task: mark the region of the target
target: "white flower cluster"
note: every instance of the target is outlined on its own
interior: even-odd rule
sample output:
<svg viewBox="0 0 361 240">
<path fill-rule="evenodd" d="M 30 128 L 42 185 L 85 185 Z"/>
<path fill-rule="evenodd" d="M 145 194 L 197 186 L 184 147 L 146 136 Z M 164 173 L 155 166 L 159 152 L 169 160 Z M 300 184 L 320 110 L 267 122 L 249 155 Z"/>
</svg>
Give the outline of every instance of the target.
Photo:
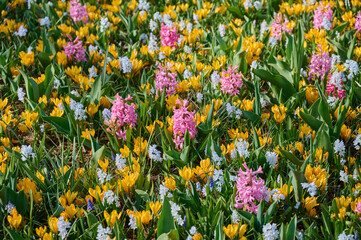
<svg viewBox="0 0 361 240">
<path fill-rule="evenodd" d="M 21 157 L 22 161 L 26 161 L 29 157 L 34 157 L 36 156 L 34 152 L 33 154 L 33 147 L 32 149 L 31 145 L 22 145 L 21 148 Z"/>
<path fill-rule="evenodd" d="M 323 26 L 325 30 L 331 30 L 332 26 L 332 22 L 326 17 L 323 17 Z"/>
<path fill-rule="evenodd" d="M 272 200 L 276 202 L 278 202 L 280 200 L 285 200 L 285 196 L 282 194 L 281 193 L 279 189 L 274 189 L 272 190 L 267 192 L 266 202 L 267 201 L 269 202 L 272 195 Z"/>
<path fill-rule="evenodd" d="M 150 4 L 147 2 L 143 0 L 139 0 L 139 2 L 137 8 L 137 9 L 142 10 L 148 12 L 150 8 Z"/>
<path fill-rule="evenodd" d="M 211 75 L 211 81 L 213 88 L 216 88 L 218 85 L 221 77 L 220 76 L 218 72 L 219 71 L 214 71 Z"/>
<path fill-rule="evenodd" d="M 361 134 L 358 134 L 355 139 L 353 143 L 356 150 L 359 150 L 361 145 Z"/>
<path fill-rule="evenodd" d="M 346 77 L 350 80 L 352 80 L 355 75 L 359 72 L 359 67 L 356 61 L 352 60 L 346 60 L 345 64 L 344 65 L 349 71 L 349 75 Z"/>
<path fill-rule="evenodd" d="M 221 37 L 223 38 L 225 36 L 226 32 L 225 26 L 223 24 L 219 24 L 218 26 L 218 30 Z"/>
<path fill-rule="evenodd" d="M 338 236 L 338 240 L 354 240 L 355 239 L 353 235 L 352 234 L 346 235 L 345 231 L 343 232 Z"/>
<path fill-rule="evenodd" d="M 18 100 L 24 103 L 25 91 L 24 93 L 23 88 L 18 88 L 17 92 Z"/>
<path fill-rule="evenodd" d="M 46 18 L 41 18 L 40 21 L 40 26 L 43 26 L 50 27 L 51 22 L 50 21 L 49 17 L 44 17 Z"/>
<path fill-rule="evenodd" d="M 64 219 L 61 215 L 61 218 L 60 216 L 57 223 L 58 231 L 58 236 L 60 236 L 62 240 L 67 238 L 68 234 L 68 228 L 69 230 L 71 226 L 70 222 L 68 222 L 64 221 Z"/>
<path fill-rule="evenodd" d="M 119 58 L 120 65 L 122 70 L 123 70 L 123 73 L 130 73 L 132 71 L 133 67 L 132 63 L 131 62 L 127 56 L 126 56 Z"/>
<path fill-rule="evenodd" d="M 92 67 L 88 69 L 89 74 L 88 77 L 91 78 L 96 78 L 98 76 L 96 72 L 95 67 L 93 64 Z"/>
<path fill-rule="evenodd" d="M 96 240 L 107 240 L 110 238 L 107 236 L 112 234 L 110 227 L 109 229 L 109 227 L 103 228 L 101 224 L 100 224 L 97 229 L 97 235 Z"/>
<path fill-rule="evenodd" d="M 346 151 L 344 143 L 342 140 L 337 139 L 335 142 L 334 146 L 334 150 L 336 154 L 340 155 L 342 157 L 346 156 L 345 155 L 345 151 Z"/>
<path fill-rule="evenodd" d="M 118 207 L 120 207 L 120 205 L 119 198 L 115 195 L 113 191 L 109 190 L 105 192 L 104 193 L 102 203 L 105 204 L 103 203 L 108 203 L 109 205 L 114 204 Z"/>
<path fill-rule="evenodd" d="M 217 164 L 215 165 L 220 166 L 223 160 L 225 159 L 223 155 L 221 156 L 223 157 L 217 156 L 219 155 L 215 152 L 212 152 L 212 160 Z"/>
<path fill-rule="evenodd" d="M 28 30 L 22 25 L 21 25 L 18 30 L 19 31 L 14 32 L 15 35 L 19 37 L 25 37 L 27 33 Z"/>
<path fill-rule="evenodd" d="M 150 36 L 148 44 L 148 49 L 149 53 L 153 53 L 154 51 L 158 51 L 159 49 L 156 36 L 152 33 L 150 33 Z"/>
<path fill-rule="evenodd" d="M 216 186 L 217 191 L 220 192 L 222 191 L 222 187 L 224 183 L 223 171 L 220 169 L 215 169 L 214 172 L 213 179 Z"/>
<path fill-rule="evenodd" d="M 168 188 L 161 184 L 159 188 L 159 192 L 160 198 L 163 202 L 165 196 L 167 195 L 167 197 L 171 198 L 172 196 L 172 195 L 169 191 L 168 193 L 169 189 Z"/>
<path fill-rule="evenodd" d="M 241 158 L 245 157 L 245 158 L 249 157 L 250 154 L 248 150 L 248 142 L 246 140 L 240 139 L 239 139 L 236 145 L 236 148 L 232 151 L 231 156 L 232 158 L 236 158 L 237 157 L 237 153 L 239 154 Z"/>
<path fill-rule="evenodd" d="M 340 173 L 340 181 L 345 182 L 343 183 L 348 183 L 348 175 L 345 171 L 341 170 Z"/>
<path fill-rule="evenodd" d="M 272 168 L 274 169 L 277 164 L 278 159 L 278 155 L 277 153 L 273 151 L 274 152 L 267 151 L 266 154 L 266 160 L 267 162 L 271 167 Z"/>
<path fill-rule="evenodd" d="M 303 189 L 307 189 L 307 190 L 311 197 L 314 197 L 316 195 L 317 191 L 317 187 L 315 183 L 316 182 L 312 182 L 310 183 L 301 183 L 301 185 Z"/>
<path fill-rule="evenodd" d="M 9 201 L 7 205 L 5 207 L 5 211 L 7 211 L 9 215 L 11 214 L 11 210 L 16 208 L 15 205 L 14 205 Z"/>
<path fill-rule="evenodd" d="M 102 184 L 107 181 L 110 181 L 112 178 L 113 177 L 109 174 L 105 173 L 102 169 L 98 168 L 97 169 L 97 176 L 100 183 Z"/>
<path fill-rule="evenodd" d="M 163 158 L 161 156 L 161 152 L 156 149 L 156 145 L 150 145 L 148 150 L 149 158 L 152 160 L 154 160 L 158 162 L 162 162 L 163 160 Z"/>
<path fill-rule="evenodd" d="M 72 99 L 70 99 L 70 109 L 74 111 L 74 114 L 75 120 L 79 120 L 79 121 L 87 119 L 85 114 L 86 112 L 84 108 L 83 104 L 79 103 Z"/>
<path fill-rule="evenodd" d="M 132 213 L 129 217 L 130 217 L 130 220 L 128 226 L 129 224 L 130 228 L 134 230 L 138 228 L 137 227 L 136 219 L 133 215 Z"/>
<path fill-rule="evenodd" d="M 229 103 L 226 104 L 226 109 L 229 117 L 231 117 L 235 116 L 236 119 L 240 119 L 242 115 L 242 111 L 238 108 L 237 108 L 233 105 Z"/>
<path fill-rule="evenodd" d="M 268 223 L 265 225 L 264 225 L 262 229 L 264 240 L 273 240 L 278 239 L 279 233 L 278 228 L 277 230 L 277 225 L 273 223 L 274 224 Z"/>
<path fill-rule="evenodd" d="M 105 32 L 110 25 L 110 23 L 107 17 L 101 17 L 100 26 L 100 32 Z"/>
<path fill-rule="evenodd" d="M 122 158 L 122 155 L 120 154 L 116 154 L 115 163 L 118 171 L 122 171 L 126 166 L 126 159 Z"/>
<path fill-rule="evenodd" d="M 184 221 L 182 217 L 179 213 L 180 209 L 181 210 L 180 206 L 175 203 L 172 201 L 170 201 L 171 209 L 171 214 L 174 219 L 179 225 L 183 225 L 184 223 Z"/>
</svg>

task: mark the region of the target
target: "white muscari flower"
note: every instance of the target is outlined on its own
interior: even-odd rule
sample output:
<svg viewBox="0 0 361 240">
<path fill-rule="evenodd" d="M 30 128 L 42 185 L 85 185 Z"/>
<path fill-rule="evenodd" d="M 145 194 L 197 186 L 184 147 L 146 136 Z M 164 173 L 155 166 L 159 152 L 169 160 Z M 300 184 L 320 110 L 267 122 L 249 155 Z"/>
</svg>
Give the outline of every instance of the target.
<svg viewBox="0 0 361 240">
<path fill-rule="evenodd" d="M 345 231 L 343 231 L 338 237 L 337 239 L 340 240 L 353 240 L 355 239 L 353 235 L 352 234 L 346 235 Z"/>
<path fill-rule="evenodd" d="M 246 0 L 244 3 L 244 8 L 247 9 L 251 8 L 252 6 L 252 0 Z"/>
<path fill-rule="evenodd" d="M 222 162 L 224 159 L 224 157 L 222 156 L 220 157 L 216 152 L 212 152 L 212 160 L 217 164 L 215 165 L 220 166 Z"/>
<path fill-rule="evenodd" d="M 35 153 L 33 153 L 33 147 L 32 149 L 31 145 L 22 145 L 21 148 L 21 157 L 22 161 L 26 161 L 29 157 L 36 157 Z"/>
<path fill-rule="evenodd" d="M 161 158 L 161 153 L 160 151 L 156 149 L 156 145 L 150 145 L 148 150 L 149 158 L 158 162 L 162 162 L 163 160 L 162 156 Z"/>
<path fill-rule="evenodd" d="M 86 110 L 84 108 L 83 104 L 79 103 L 72 99 L 70 99 L 70 109 L 74 111 L 74 116 L 75 120 L 80 120 L 78 121 L 85 120 L 86 118 L 86 114 L 85 116 Z"/>
<path fill-rule="evenodd" d="M 40 26 L 45 26 L 49 27 L 51 23 L 49 17 L 45 17 L 45 18 L 40 19 Z"/>
<path fill-rule="evenodd" d="M 47 4 L 52 7 L 55 5 L 50 1 L 49 0 Z"/>
<path fill-rule="evenodd" d="M 353 60 L 346 60 L 346 61 L 344 65 L 349 71 L 350 72 L 348 76 L 346 77 L 350 80 L 352 80 L 355 75 L 358 74 L 359 70 L 359 67 L 357 62 Z"/>
<path fill-rule="evenodd" d="M 196 94 L 196 96 L 197 100 L 195 100 L 199 103 L 201 103 L 203 98 L 203 94 L 199 92 Z"/>
<path fill-rule="evenodd" d="M 102 112 L 102 117 L 105 122 L 109 122 L 109 121 L 111 118 L 111 111 L 109 109 L 105 108 Z"/>
<path fill-rule="evenodd" d="M 315 183 L 313 182 L 311 183 L 301 183 L 301 185 L 303 189 L 307 189 L 307 190 L 311 197 L 314 197 L 316 195 L 317 191 L 317 187 Z"/>
<path fill-rule="evenodd" d="M 259 1 L 255 1 L 253 4 L 253 5 L 257 11 L 258 10 L 261 9 L 262 5 L 263 4 Z"/>
<path fill-rule="evenodd" d="M 331 30 L 332 26 L 332 22 L 330 22 L 330 21 L 327 17 L 323 17 L 323 26 L 325 30 Z"/>
<path fill-rule="evenodd" d="M 132 71 L 133 67 L 132 63 L 131 62 L 127 56 L 126 56 L 119 58 L 119 60 L 123 73 L 130 73 Z"/>
<path fill-rule="evenodd" d="M 159 12 L 155 12 L 153 15 L 153 19 L 156 21 L 157 20 L 161 22 L 163 22 L 163 19 L 160 13 Z"/>
<path fill-rule="evenodd" d="M 118 198 L 114 193 L 113 191 L 109 190 L 105 192 L 104 191 L 104 196 L 102 201 L 103 205 L 105 203 L 111 204 L 109 205 L 114 204 L 118 207 L 120 207 L 120 203 Z"/>
<path fill-rule="evenodd" d="M 175 203 L 172 201 L 170 201 L 171 209 L 171 214 L 174 219 L 175 220 L 176 220 L 178 224 L 182 226 L 184 223 L 184 221 L 182 217 L 179 213 L 180 209 L 181 210 L 180 206 Z"/>
<path fill-rule="evenodd" d="M 338 98 L 330 96 L 327 98 L 327 102 L 329 106 L 333 108 L 334 107 L 336 106 Z"/>
<path fill-rule="evenodd" d="M 149 23 L 149 27 L 151 31 L 153 31 L 157 29 L 158 28 L 158 24 L 153 20 L 151 19 Z"/>
<path fill-rule="evenodd" d="M 97 176 L 100 183 L 103 184 L 103 183 L 111 180 L 112 178 L 113 177 L 109 174 L 105 173 L 102 169 L 98 168 L 97 169 Z"/>
<path fill-rule="evenodd" d="M 88 69 L 89 74 L 88 77 L 91 78 L 95 78 L 99 75 L 97 75 L 96 70 L 94 65 L 92 65 L 92 67 Z"/>
<path fill-rule="evenodd" d="M 345 182 L 343 183 L 348 183 L 348 175 L 345 171 L 341 170 L 340 173 L 340 181 Z"/>
<path fill-rule="evenodd" d="M 159 52 L 159 56 L 158 57 L 160 61 L 164 60 L 166 57 L 165 53 L 163 52 Z"/>
<path fill-rule="evenodd" d="M 239 139 L 237 143 L 236 144 L 236 149 L 233 150 L 231 155 L 233 155 L 233 152 L 237 151 L 241 158 L 248 158 L 250 154 L 248 150 L 248 143 L 247 141 L 243 139 Z"/>
<path fill-rule="evenodd" d="M 120 154 L 116 154 L 115 161 L 115 165 L 116 163 L 117 170 L 122 171 L 126 166 L 126 159 L 122 158 L 122 155 Z"/>
<path fill-rule="evenodd" d="M 101 224 L 99 225 L 98 226 L 97 231 L 97 235 L 96 240 L 109 240 L 108 235 L 111 235 L 112 233 L 110 228 L 109 227 L 103 228 Z"/>
<path fill-rule="evenodd" d="M 219 24 L 218 26 L 218 30 L 221 37 L 223 38 L 225 36 L 226 32 L 225 26 L 223 24 Z"/>
<path fill-rule="evenodd" d="M 160 49 L 159 48 L 157 45 L 157 39 L 155 35 L 151 33 L 150 34 L 148 45 L 148 51 L 151 53 Z"/>
<path fill-rule="evenodd" d="M 16 208 L 15 205 L 14 205 L 9 201 L 7 205 L 5 207 L 5 211 L 7 211 L 9 215 L 11 214 L 11 210 Z"/>
<path fill-rule="evenodd" d="M 107 17 L 101 17 L 100 26 L 100 32 L 105 32 L 108 28 L 110 25 L 110 23 Z"/>
<path fill-rule="evenodd" d="M 183 31 L 186 27 L 186 25 L 184 21 L 182 19 L 179 24 L 180 31 Z"/>
<path fill-rule="evenodd" d="M 232 209 L 232 213 L 231 218 L 233 223 L 237 223 L 241 220 L 240 216 L 237 212 L 236 210 Z"/>
<path fill-rule="evenodd" d="M 211 80 L 213 88 L 216 88 L 218 85 L 221 78 L 218 72 L 219 71 L 214 71 L 211 75 Z"/>
<path fill-rule="evenodd" d="M 18 100 L 24 103 L 24 98 L 26 94 L 25 93 L 23 90 L 23 88 L 19 87 L 21 88 L 18 88 L 17 92 Z"/>
<path fill-rule="evenodd" d="M 334 150 L 336 154 L 341 155 L 339 156 L 344 157 L 346 149 L 345 148 L 344 142 L 341 140 L 337 139 L 335 142 L 334 146 Z"/>
<path fill-rule="evenodd" d="M 198 24 L 199 23 L 198 19 L 199 21 L 199 16 L 197 14 L 193 14 L 193 21 L 197 23 Z"/>
<path fill-rule="evenodd" d="M 277 164 L 278 153 L 277 155 L 277 153 L 273 151 L 274 152 L 267 151 L 266 154 L 266 160 L 267 162 L 271 167 L 272 168 L 274 169 Z"/>
<path fill-rule="evenodd" d="M 361 134 L 358 134 L 355 139 L 353 143 L 356 150 L 360 150 L 361 142 Z"/>
<path fill-rule="evenodd" d="M 68 228 L 69 230 L 71 226 L 70 222 L 65 222 L 63 217 L 61 217 L 63 216 L 59 217 L 57 224 L 58 230 L 58 236 L 60 236 L 62 240 L 67 238 L 68 234 Z"/>
<path fill-rule="evenodd" d="M 137 8 L 137 9 L 146 11 L 147 12 L 148 12 L 150 8 L 150 4 L 147 2 L 143 0 L 139 0 L 139 2 Z"/>
<path fill-rule="evenodd" d="M 161 184 L 159 188 L 159 192 L 160 198 L 163 202 L 165 196 L 166 196 L 169 190 L 168 188 Z"/>
<path fill-rule="evenodd" d="M 186 27 L 188 33 L 191 33 L 193 29 L 193 24 L 189 22 Z"/>
<path fill-rule="evenodd" d="M 191 47 L 190 47 L 186 45 L 184 45 L 183 49 L 187 54 L 191 54 L 192 52 L 192 51 Z"/>
<path fill-rule="evenodd" d="M 197 230 L 195 226 L 192 226 L 189 231 L 190 234 L 192 235 L 196 235 L 197 234 Z"/>
<path fill-rule="evenodd" d="M 216 169 L 214 170 L 213 179 L 216 186 L 217 191 L 220 192 L 222 191 L 222 187 L 224 183 L 223 172 L 221 169 Z"/>
<path fill-rule="evenodd" d="M 297 202 L 295 205 L 295 209 L 298 209 L 301 203 L 302 202 Z"/>
<path fill-rule="evenodd" d="M 277 43 L 277 39 L 273 37 L 270 37 L 268 42 L 269 42 L 270 47 L 273 48 Z"/>
<path fill-rule="evenodd" d="M 260 27 L 260 32 L 262 36 L 266 31 L 268 31 L 268 29 L 267 22 L 264 20 L 263 20 Z"/>
<path fill-rule="evenodd" d="M 264 225 L 262 229 L 264 240 L 273 240 L 278 239 L 279 235 L 279 230 L 278 232 L 277 226 L 276 224 L 266 223 L 268 224 Z"/>
<path fill-rule="evenodd" d="M 185 69 L 183 73 L 184 80 L 185 79 L 189 79 L 193 76 L 190 70 L 189 69 Z"/>
<path fill-rule="evenodd" d="M 169 28 L 172 28 L 174 25 L 174 23 L 173 23 L 171 18 L 170 15 L 166 14 L 164 14 L 163 17 L 163 21 L 165 25 Z"/>
<path fill-rule="evenodd" d="M 132 215 L 129 216 L 130 220 L 128 226 L 129 224 L 130 228 L 134 230 L 137 229 L 137 225 L 135 217 Z"/>
<path fill-rule="evenodd" d="M 98 49 L 98 47 L 96 46 L 90 45 L 88 48 L 89 53 L 90 52 L 99 50 Z"/>
</svg>

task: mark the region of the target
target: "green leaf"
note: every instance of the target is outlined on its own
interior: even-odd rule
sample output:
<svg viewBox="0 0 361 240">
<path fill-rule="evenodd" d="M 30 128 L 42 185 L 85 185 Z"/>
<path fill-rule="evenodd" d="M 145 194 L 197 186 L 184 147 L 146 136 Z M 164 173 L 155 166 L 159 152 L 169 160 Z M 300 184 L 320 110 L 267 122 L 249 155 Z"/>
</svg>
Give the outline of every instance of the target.
<svg viewBox="0 0 361 240">
<path fill-rule="evenodd" d="M 227 7 L 228 11 L 235 17 L 238 18 L 242 18 L 243 16 L 243 15 L 238 7 L 234 6 L 229 6 L 231 7 Z"/>
<path fill-rule="evenodd" d="M 282 156 L 283 156 L 289 160 L 291 161 L 289 162 L 291 162 L 298 166 L 302 166 L 303 162 L 304 161 L 299 160 L 296 156 L 288 151 L 281 149 L 278 150 L 281 152 Z"/>
<path fill-rule="evenodd" d="M 224 222 L 223 216 L 223 212 L 221 212 L 218 218 L 218 219 L 214 235 L 214 240 L 222 240 L 224 239 L 223 228 L 223 223 L 224 225 L 223 220 Z"/>
<path fill-rule="evenodd" d="M 318 106 L 318 111 L 323 120 L 325 121 L 330 128 L 332 128 L 332 124 L 330 114 L 328 105 L 325 99 L 323 98 L 322 97 Z"/>
<path fill-rule="evenodd" d="M 322 124 L 322 122 L 311 115 L 301 111 L 299 111 L 299 113 L 301 117 L 312 129 L 317 131 L 320 127 Z"/>
<path fill-rule="evenodd" d="M 44 116 L 42 117 L 44 121 L 49 123 L 54 126 L 57 130 L 57 131 L 61 133 L 68 134 L 70 133 L 70 129 L 69 122 L 67 119 L 60 117 L 52 117 L 54 116 L 46 117 Z"/>
<path fill-rule="evenodd" d="M 8 232 L 11 237 L 11 239 L 16 240 L 26 240 L 23 238 L 14 231 L 10 229 L 8 229 L 8 228 L 4 226 L 5 230 Z"/>
<path fill-rule="evenodd" d="M 292 183 L 296 200 L 297 202 L 301 202 L 302 200 L 302 191 L 301 182 L 304 182 L 304 177 L 302 172 L 298 171 L 296 171 L 292 170 Z"/>
<path fill-rule="evenodd" d="M 282 89 L 282 93 L 286 98 L 287 99 L 291 97 L 292 95 L 296 93 L 296 91 L 292 84 L 284 77 L 280 75 L 276 75 L 268 71 L 261 69 L 254 69 L 253 71 L 255 75 L 256 75 L 262 79 L 267 81 L 274 85 L 275 86 L 280 90 Z"/>
<path fill-rule="evenodd" d="M 92 86 L 92 88 L 90 93 L 90 97 L 91 99 L 90 103 L 93 103 L 98 104 L 101 96 L 102 84 L 102 80 L 99 75 L 95 80 L 95 81 Z"/>
<path fill-rule="evenodd" d="M 162 207 L 162 211 L 158 221 L 157 228 L 157 237 L 159 237 L 164 233 L 168 233 L 172 230 L 175 230 L 176 228 L 171 212 L 171 207 L 168 198 L 164 198 L 163 204 Z"/>
<path fill-rule="evenodd" d="M 297 216 L 295 215 L 292 219 L 290 223 L 288 224 L 287 228 L 286 239 L 289 240 L 294 240 L 296 237 L 297 221 Z"/>
</svg>

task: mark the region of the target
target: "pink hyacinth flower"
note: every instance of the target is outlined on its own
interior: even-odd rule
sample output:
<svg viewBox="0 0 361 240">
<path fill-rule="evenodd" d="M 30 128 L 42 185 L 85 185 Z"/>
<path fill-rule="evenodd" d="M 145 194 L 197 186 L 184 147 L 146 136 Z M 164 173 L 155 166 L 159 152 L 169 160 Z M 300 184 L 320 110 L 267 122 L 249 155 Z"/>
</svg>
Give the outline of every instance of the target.
<svg viewBox="0 0 361 240">
<path fill-rule="evenodd" d="M 161 42 L 162 46 L 164 46 L 177 47 L 177 43 L 179 36 L 179 34 L 177 34 L 177 30 L 175 26 L 171 28 L 170 28 L 166 25 L 162 23 L 161 28 Z"/>
<path fill-rule="evenodd" d="M 86 6 L 82 6 L 79 1 L 80 0 L 71 0 L 70 3 L 69 12 L 70 16 L 73 20 L 75 22 L 84 21 L 82 22 L 87 23 L 89 19 L 89 15 L 86 9 Z"/>
<path fill-rule="evenodd" d="M 222 75 L 220 80 L 221 84 L 220 90 L 221 89 L 223 93 L 227 93 L 231 95 L 231 96 L 235 96 L 238 95 L 243 84 L 242 78 L 242 74 L 241 73 L 237 73 L 236 70 L 239 68 L 230 66 L 227 71 L 223 70 Z"/>
<path fill-rule="evenodd" d="M 187 130 L 188 130 L 191 139 L 195 138 L 195 137 L 197 133 L 195 117 L 195 111 L 192 112 L 188 111 L 188 101 L 184 99 L 183 103 L 178 99 L 176 103 L 181 105 L 180 109 L 173 108 L 174 112 L 174 114 L 172 118 L 174 122 L 173 127 L 173 134 L 174 138 L 173 140 L 177 148 L 178 146 L 181 150 L 183 148 L 184 136 Z"/>
<path fill-rule="evenodd" d="M 80 61 L 86 61 L 85 54 L 85 49 L 82 45 L 82 43 L 78 36 L 73 42 L 67 42 L 67 45 L 64 46 L 64 51 L 66 55 L 69 59 L 74 59 L 79 62 Z"/>
<path fill-rule="evenodd" d="M 259 167 L 258 170 L 254 171 L 251 169 L 249 169 L 246 163 L 243 163 L 243 167 L 246 168 L 244 172 L 241 168 L 239 171 L 239 176 L 236 182 L 237 194 L 235 200 L 236 201 L 235 208 L 244 208 L 251 212 L 256 214 L 258 210 L 258 205 L 255 204 L 263 200 L 267 197 L 267 188 L 265 185 L 265 181 L 261 178 L 259 178 L 255 175 L 262 173 L 262 167 Z"/>
</svg>

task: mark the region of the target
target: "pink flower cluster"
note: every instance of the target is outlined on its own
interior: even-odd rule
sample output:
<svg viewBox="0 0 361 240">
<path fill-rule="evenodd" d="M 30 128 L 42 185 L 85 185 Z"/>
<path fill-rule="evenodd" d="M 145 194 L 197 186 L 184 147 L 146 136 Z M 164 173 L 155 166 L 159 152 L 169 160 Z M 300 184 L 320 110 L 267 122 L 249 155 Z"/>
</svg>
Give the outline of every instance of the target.
<svg viewBox="0 0 361 240">
<path fill-rule="evenodd" d="M 342 99 L 346 96 L 345 95 L 346 90 L 341 88 L 338 88 L 333 84 L 329 82 L 328 82 L 326 86 L 326 91 L 328 96 L 332 94 L 336 97 L 341 100 Z M 341 82 L 341 85 L 343 85 L 343 82 Z"/>
<path fill-rule="evenodd" d="M 160 64 L 158 66 L 159 70 L 156 73 L 155 85 L 156 89 L 160 91 L 161 94 L 163 92 L 163 88 L 165 87 L 166 93 L 167 96 L 175 93 L 178 86 L 178 82 L 176 78 L 177 74 L 176 72 L 172 73 L 170 71 L 172 65 L 170 64 L 164 67 Z"/>
<path fill-rule="evenodd" d="M 67 42 L 67 45 L 64 46 L 64 51 L 66 55 L 69 59 L 72 59 L 74 57 L 76 61 L 86 61 L 85 54 L 85 49 L 82 45 L 82 43 L 79 38 L 78 36 L 73 42 Z"/>
<path fill-rule="evenodd" d="M 355 22 L 355 29 L 356 29 L 358 34 L 361 33 L 361 11 L 359 11 L 356 17 Z"/>
<path fill-rule="evenodd" d="M 258 207 L 255 203 L 257 201 L 259 202 L 263 200 L 267 197 L 267 188 L 265 185 L 265 181 L 261 178 L 254 175 L 262 173 L 262 166 L 257 171 L 253 171 L 247 167 L 247 163 L 243 163 L 244 171 L 240 168 L 239 172 L 239 176 L 236 183 L 237 190 L 237 194 L 235 200 L 236 201 L 235 208 L 245 208 L 252 213 L 257 213 Z"/>
<path fill-rule="evenodd" d="M 236 71 L 238 68 L 237 66 L 235 67 L 230 66 L 227 71 L 223 70 L 222 75 L 220 80 L 221 84 L 221 89 L 223 93 L 227 93 L 231 95 L 232 96 L 238 95 L 243 84 L 242 78 L 242 74 L 241 73 L 237 73 Z"/>
<path fill-rule="evenodd" d="M 316 46 L 319 48 L 320 52 L 319 54 L 316 54 L 314 51 L 311 60 L 311 61 L 308 79 L 313 79 L 319 77 L 323 78 L 326 72 L 329 72 L 331 68 L 332 58 L 330 57 L 328 52 L 322 52 L 322 50 L 321 45 Z"/>
<path fill-rule="evenodd" d="M 175 26 L 171 28 L 162 23 L 161 28 L 161 42 L 162 46 L 164 46 L 177 47 L 177 43 L 179 36 L 179 34 L 177 34 L 177 30 Z"/>
<path fill-rule="evenodd" d="M 314 13 L 314 16 L 313 25 L 315 29 L 320 29 L 324 27 L 324 18 L 327 18 L 328 20 L 328 21 L 332 22 L 332 18 L 333 12 L 329 3 L 326 7 L 324 7 L 322 2 L 321 2 L 319 7 L 317 7 Z"/>
<path fill-rule="evenodd" d="M 113 103 L 113 105 L 111 109 L 111 116 L 109 122 L 105 122 L 105 124 L 110 127 L 106 130 L 111 133 L 113 129 L 113 131 L 119 138 L 120 139 L 126 140 L 126 129 L 122 129 L 126 125 L 133 127 L 137 124 L 137 115 L 135 112 L 135 107 L 134 103 L 130 104 L 129 104 L 124 101 L 129 101 L 133 99 L 129 96 L 125 99 L 124 99 L 117 94 L 116 93 L 116 98 Z"/>
<path fill-rule="evenodd" d="M 174 138 L 173 140 L 177 148 L 178 146 L 181 150 L 183 148 L 184 136 L 187 130 L 188 130 L 191 139 L 195 138 L 195 137 L 197 133 L 195 117 L 195 111 L 192 112 L 188 111 L 188 101 L 184 99 L 183 103 L 178 99 L 176 103 L 181 105 L 182 106 L 178 109 L 174 108 L 174 114 L 172 118 L 174 122 L 173 127 L 173 134 Z"/>
<path fill-rule="evenodd" d="M 289 22 L 287 18 L 286 17 L 283 22 L 283 16 L 282 14 L 281 14 L 277 14 L 279 15 L 276 15 L 273 22 L 271 26 L 272 36 L 278 40 L 281 40 L 282 36 L 285 32 L 290 33 L 292 32 L 293 28 L 290 28 L 290 30 L 287 26 Z"/>
<path fill-rule="evenodd" d="M 85 23 L 87 23 L 89 19 L 89 16 L 87 10 L 86 11 L 86 6 L 82 6 L 79 1 L 80 0 L 71 0 L 70 3 L 69 11 L 70 15 L 74 22 L 78 23 L 76 22 L 82 21 Z"/>
</svg>

